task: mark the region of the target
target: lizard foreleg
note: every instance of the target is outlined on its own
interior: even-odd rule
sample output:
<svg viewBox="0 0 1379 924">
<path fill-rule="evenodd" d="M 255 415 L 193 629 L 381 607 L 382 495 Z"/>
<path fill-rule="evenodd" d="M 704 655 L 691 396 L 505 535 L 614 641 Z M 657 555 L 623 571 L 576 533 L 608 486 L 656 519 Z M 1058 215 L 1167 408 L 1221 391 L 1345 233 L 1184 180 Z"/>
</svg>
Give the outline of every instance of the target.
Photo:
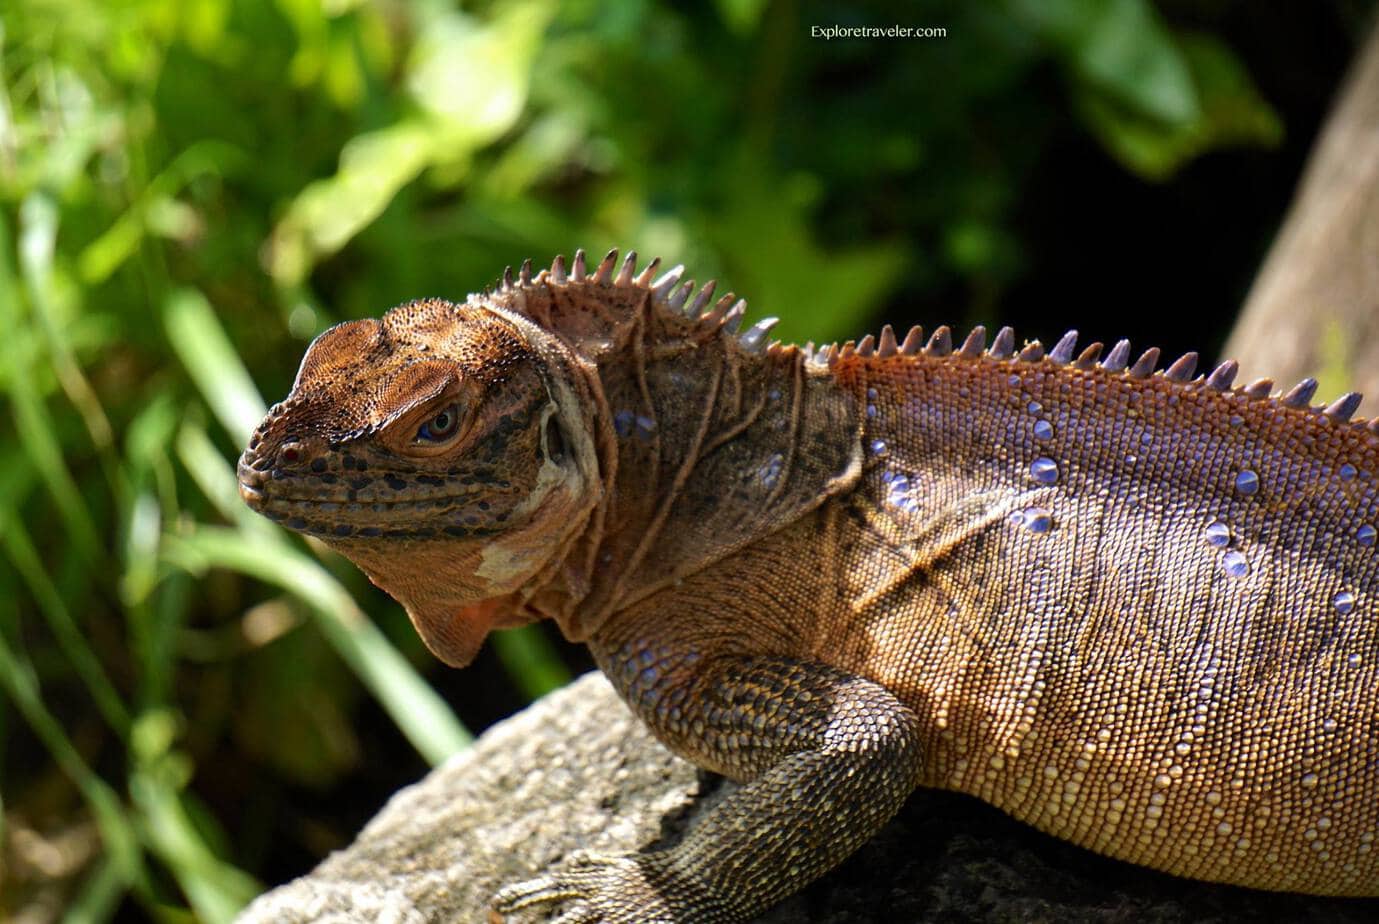
<svg viewBox="0 0 1379 924">
<path fill-rule="evenodd" d="M 822 665 L 779 658 L 683 658 L 674 664 L 649 667 L 646 653 L 633 653 L 622 670 L 610 671 L 628 701 L 672 749 L 700 764 L 747 782 L 716 805 L 676 846 L 666 850 L 597 860 L 505 889 L 495 899 L 495 908 L 503 912 L 561 899 L 569 902 L 559 924 L 658 922 L 735 922 L 748 920 L 841 862 L 886 824 L 916 785 L 920 772 L 918 721 L 914 713 L 878 683 Z"/>
</svg>

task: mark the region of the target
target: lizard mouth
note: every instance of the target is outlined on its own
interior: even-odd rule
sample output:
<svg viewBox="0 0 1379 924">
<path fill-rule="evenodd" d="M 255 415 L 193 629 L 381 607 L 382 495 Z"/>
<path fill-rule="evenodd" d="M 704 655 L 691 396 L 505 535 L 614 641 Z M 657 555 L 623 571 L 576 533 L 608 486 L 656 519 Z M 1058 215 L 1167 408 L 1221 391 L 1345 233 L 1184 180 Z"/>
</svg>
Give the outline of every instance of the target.
<svg viewBox="0 0 1379 924">
<path fill-rule="evenodd" d="M 261 509 L 265 502 L 265 496 L 262 490 L 255 486 L 250 484 L 243 480 L 239 480 L 238 485 L 239 493 L 241 498 L 248 506 L 257 511 Z"/>
<path fill-rule="evenodd" d="M 240 497 L 254 511 L 294 531 L 330 540 L 383 537 L 398 538 L 480 538 L 502 533 L 506 514 L 492 515 L 470 506 L 476 497 L 485 496 L 480 488 L 465 492 L 450 492 L 414 498 L 357 497 L 352 489 L 347 493 L 285 493 L 294 487 L 293 479 L 281 479 L 272 472 L 259 469 L 241 458 L 238 467 L 237 480 Z"/>
<path fill-rule="evenodd" d="M 317 511 L 334 513 L 344 511 L 381 513 L 388 512 L 441 512 L 448 507 L 457 507 L 492 492 L 484 485 L 472 485 L 467 487 L 411 484 L 406 486 L 416 496 L 390 497 L 386 494 L 402 489 L 402 483 L 389 485 L 390 476 L 370 480 L 369 486 L 330 485 L 279 473 L 275 470 L 260 470 L 240 459 L 237 472 L 238 490 L 243 501 L 258 513 Z"/>
</svg>

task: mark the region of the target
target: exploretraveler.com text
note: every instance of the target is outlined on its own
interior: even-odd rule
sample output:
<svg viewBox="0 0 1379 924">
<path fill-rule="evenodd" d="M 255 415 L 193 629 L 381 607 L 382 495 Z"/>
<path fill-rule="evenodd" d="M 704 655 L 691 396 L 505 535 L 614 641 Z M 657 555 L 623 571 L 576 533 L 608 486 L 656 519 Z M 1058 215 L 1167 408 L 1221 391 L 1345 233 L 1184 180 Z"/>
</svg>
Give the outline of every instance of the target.
<svg viewBox="0 0 1379 924">
<path fill-rule="evenodd" d="M 811 38 L 823 38 L 827 40 L 853 38 L 942 38 L 947 36 L 946 27 L 916 27 L 895 25 L 882 27 L 876 26 L 811 26 Z"/>
</svg>

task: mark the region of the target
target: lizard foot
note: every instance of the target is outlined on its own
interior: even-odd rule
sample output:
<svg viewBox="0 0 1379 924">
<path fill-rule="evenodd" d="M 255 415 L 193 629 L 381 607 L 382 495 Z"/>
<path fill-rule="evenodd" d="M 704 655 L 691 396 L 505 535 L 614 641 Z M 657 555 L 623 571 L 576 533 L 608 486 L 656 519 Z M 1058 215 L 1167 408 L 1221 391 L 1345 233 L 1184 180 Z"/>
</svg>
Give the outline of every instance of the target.
<svg viewBox="0 0 1379 924">
<path fill-rule="evenodd" d="M 559 902 L 565 904 L 563 911 L 551 924 L 688 924 L 692 922 L 728 922 L 720 910 L 688 895 L 683 885 L 673 883 L 653 884 L 647 862 L 628 856 L 605 856 L 581 852 L 573 856 L 571 865 L 566 869 L 505 887 L 496 894 L 492 902 L 495 918 L 523 909 Z"/>
</svg>

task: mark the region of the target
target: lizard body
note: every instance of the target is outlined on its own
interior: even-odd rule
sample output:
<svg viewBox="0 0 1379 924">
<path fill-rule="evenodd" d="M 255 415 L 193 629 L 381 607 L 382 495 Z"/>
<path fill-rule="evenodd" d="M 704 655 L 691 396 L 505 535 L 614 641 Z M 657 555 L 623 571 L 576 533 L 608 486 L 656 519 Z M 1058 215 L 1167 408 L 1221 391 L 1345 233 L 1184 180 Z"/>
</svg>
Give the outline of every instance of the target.
<svg viewBox="0 0 1379 924">
<path fill-rule="evenodd" d="M 612 253 L 590 273 L 582 256 L 533 276 L 530 265 L 462 305 L 429 299 L 329 330 L 311 345 L 290 396 L 270 412 L 240 461 L 241 492 L 254 508 L 341 551 L 402 603 L 431 649 L 450 664 L 467 664 L 490 629 L 552 617 L 569 638 L 586 643 L 621 695 L 674 752 L 746 783 L 671 850 L 582 864 L 502 891 L 500 909 L 566 901 L 565 921 L 744 921 L 835 865 L 882 826 L 916 785 L 968 791 L 1038 828 L 1111 856 L 1193 878 L 1338 896 L 1379 894 L 1378 626 L 1373 617 L 1379 435 L 1353 415 L 1356 396 L 1312 408 L 1313 381 L 1273 398 L 1268 381 L 1233 390 L 1233 363 L 1194 379 L 1195 355 L 1156 373 L 1157 350 L 1132 361 L 1125 343 L 1076 353 L 1072 334 L 1047 353 L 1003 330 L 986 350 L 981 328 L 955 348 L 946 329 L 816 350 L 765 342 L 769 320 L 737 335 L 744 305 L 636 267 Z"/>
</svg>

